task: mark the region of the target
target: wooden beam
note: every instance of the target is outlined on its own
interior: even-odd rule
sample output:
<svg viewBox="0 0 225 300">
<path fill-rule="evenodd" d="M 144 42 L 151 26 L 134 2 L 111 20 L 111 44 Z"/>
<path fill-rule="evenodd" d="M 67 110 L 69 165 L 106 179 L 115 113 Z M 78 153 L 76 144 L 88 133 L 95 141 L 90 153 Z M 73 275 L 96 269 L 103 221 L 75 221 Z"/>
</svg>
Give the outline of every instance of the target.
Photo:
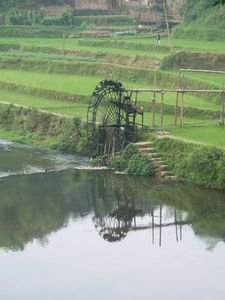
<svg viewBox="0 0 225 300">
<path fill-rule="evenodd" d="M 208 70 L 193 69 L 180 69 L 180 71 L 189 72 L 196 72 L 209 73 L 224 74 L 225 74 L 225 71 Z"/>
<path fill-rule="evenodd" d="M 223 91 L 221 94 L 221 101 L 220 116 L 220 122 L 219 120 L 220 126 L 224 126 L 224 121 L 225 115 L 224 117 L 225 107 L 225 98 L 224 100 L 225 96 L 225 92 Z"/>
</svg>

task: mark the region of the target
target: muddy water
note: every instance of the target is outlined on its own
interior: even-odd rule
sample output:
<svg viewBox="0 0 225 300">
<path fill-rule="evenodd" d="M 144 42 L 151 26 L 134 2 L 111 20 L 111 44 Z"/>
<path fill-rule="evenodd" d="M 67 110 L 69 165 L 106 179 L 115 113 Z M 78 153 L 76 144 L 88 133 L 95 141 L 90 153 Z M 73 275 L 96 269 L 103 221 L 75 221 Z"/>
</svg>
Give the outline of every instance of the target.
<svg viewBox="0 0 225 300">
<path fill-rule="evenodd" d="M 181 183 L 165 183 L 147 179 L 114 175 L 107 171 L 101 172 L 75 170 L 75 166 L 88 165 L 88 159 L 80 157 L 1 141 L 0 146 L 0 262 L 1 268 L 0 299 L 9 300 L 32 299 L 62 300 L 117 299 L 157 299 L 188 299 L 221 300 L 225 298 L 225 193 L 212 191 Z"/>
</svg>

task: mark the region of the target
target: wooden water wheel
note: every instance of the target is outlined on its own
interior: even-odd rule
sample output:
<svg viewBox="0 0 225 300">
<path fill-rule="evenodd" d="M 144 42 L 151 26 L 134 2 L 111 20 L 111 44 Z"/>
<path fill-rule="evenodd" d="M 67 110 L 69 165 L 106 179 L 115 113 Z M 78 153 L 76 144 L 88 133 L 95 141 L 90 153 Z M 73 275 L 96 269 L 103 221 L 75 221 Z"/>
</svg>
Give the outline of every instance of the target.
<svg viewBox="0 0 225 300">
<path fill-rule="evenodd" d="M 127 92 L 120 82 L 109 80 L 102 80 L 96 87 L 89 103 L 87 115 L 88 140 L 90 145 L 95 151 L 97 155 L 109 155 L 120 151 L 130 142 L 135 141 L 135 118 L 138 111 L 135 104 L 131 98 L 132 95 Z"/>
</svg>

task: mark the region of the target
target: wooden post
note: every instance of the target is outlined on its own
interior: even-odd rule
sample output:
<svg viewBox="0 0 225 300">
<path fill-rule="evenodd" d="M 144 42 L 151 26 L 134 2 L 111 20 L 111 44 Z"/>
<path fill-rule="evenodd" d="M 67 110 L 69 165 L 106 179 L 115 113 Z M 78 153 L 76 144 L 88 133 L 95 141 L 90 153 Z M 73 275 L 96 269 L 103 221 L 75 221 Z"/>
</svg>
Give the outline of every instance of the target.
<svg viewBox="0 0 225 300">
<path fill-rule="evenodd" d="M 161 95 L 161 105 L 160 109 L 161 117 L 161 130 L 163 127 L 163 121 L 164 107 L 164 102 L 163 104 L 164 97 L 164 93 L 162 90 Z"/>
<path fill-rule="evenodd" d="M 138 93 L 138 91 L 136 91 L 135 94 L 135 107 L 137 105 Z"/>
<path fill-rule="evenodd" d="M 180 116 L 180 128 L 183 128 L 183 121 L 184 107 L 184 93 L 183 91 L 181 97 L 181 101 Z"/>
<path fill-rule="evenodd" d="M 62 35 L 63 39 L 63 55 L 65 55 L 65 33 L 63 31 L 63 37 Z"/>
<path fill-rule="evenodd" d="M 178 234 L 177 221 L 177 216 L 176 207 L 174 210 L 174 220 L 175 226 L 176 238 L 177 243 L 178 241 Z"/>
<path fill-rule="evenodd" d="M 154 244 L 154 239 L 155 241 L 154 234 L 155 227 L 154 224 L 154 207 L 153 207 L 151 212 L 152 218 L 152 244 Z"/>
<path fill-rule="evenodd" d="M 155 125 L 155 116 L 156 104 L 155 106 L 156 102 L 156 98 L 155 100 L 156 94 L 156 92 L 154 92 L 154 95 L 152 101 L 152 126 L 154 129 Z"/>
<path fill-rule="evenodd" d="M 177 125 L 177 114 L 178 108 L 179 96 L 179 92 L 177 92 L 176 96 L 176 100 L 174 114 L 174 124 L 176 128 Z"/>
<path fill-rule="evenodd" d="M 182 239 L 182 215 L 180 210 L 180 242 Z"/>
<path fill-rule="evenodd" d="M 225 105 L 224 101 L 225 102 L 224 98 L 225 94 L 224 90 L 221 94 L 221 101 L 220 116 L 220 120 L 219 122 L 220 126 L 224 126 L 224 115 L 225 109 Z"/>
<path fill-rule="evenodd" d="M 160 204 L 160 219 L 159 234 L 159 245 L 161 248 L 162 242 L 162 204 Z"/>
<path fill-rule="evenodd" d="M 113 136 L 113 140 L 112 151 L 112 155 L 113 159 L 115 155 L 115 144 L 116 140 L 115 142 L 115 136 Z"/>
<path fill-rule="evenodd" d="M 157 76 L 155 71 L 154 73 L 154 87 L 156 87 L 157 81 Z"/>
<path fill-rule="evenodd" d="M 172 45 L 170 31 L 168 19 L 167 8 L 167 0 L 163 0 L 163 4 L 165 16 L 166 23 L 167 29 L 168 38 L 169 42 L 170 51 L 172 52 Z"/>
</svg>

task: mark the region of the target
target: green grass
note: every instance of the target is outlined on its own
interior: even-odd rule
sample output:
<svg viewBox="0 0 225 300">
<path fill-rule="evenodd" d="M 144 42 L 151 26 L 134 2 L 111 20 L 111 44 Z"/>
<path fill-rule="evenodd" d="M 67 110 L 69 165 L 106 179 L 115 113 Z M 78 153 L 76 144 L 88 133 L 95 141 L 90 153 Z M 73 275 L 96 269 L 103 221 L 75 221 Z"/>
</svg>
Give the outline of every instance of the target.
<svg viewBox="0 0 225 300">
<path fill-rule="evenodd" d="M 220 107 L 220 105 L 212 101 L 212 102 L 207 101 L 202 98 L 201 97 L 196 95 L 196 96 L 189 93 L 185 93 L 187 94 L 184 94 L 184 107 L 189 107 L 201 109 L 206 110 L 219 111 Z M 163 103 L 174 106 L 176 102 L 176 95 L 175 91 L 170 93 L 166 93 L 164 96 Z M 138 98 L 139 101 L 142 101 L 148 103 L 152 103 L 153 93 L 141 93 L 139 97 Z M 161 103 L 161 94 L 157 93 L 156 97 L 157 103 Z M 137 85 L 134 87 L 143 88 L 150 88 L 152 87 L 141 85 Z M 181 96 L 179 96 L 179 101 L 181 101 Z"/>
<path fill-rule="evenodd" d="M 5 44 L 7 43 L 18 44 L 26 46 L 36 46 L 51 47 L 63 49 L 64 46 L 66 49 L 85 50 L 96 52 L 120 54 L 121 55 L 139 55 L 150 56 L 160 58 L 164 57 L 167 54 L 159 51 L 148 51 L 129 49 L 114 48 L 102 47 L 95 47 L 81 46 L 79 43 L 79 39 L 69 38 L 65 40 L 65 47 L 63 44 L 63 39 L 57 38 L 11 38 L 13 37 L 7 38 L 0 38 L 0 43 Z M 207 52 L 224 53 L 225 45 L 225 40 L 217 41 L 208 41 L 180 39 L 172 39 L 172 44 L 175 49 L 191 50 Z M 149 34 L 149 36 L 145 37 L 141 37 L 135 36 L 127 38 L 124 37 L 110 38 L 108 40 L 117 42 L 118 41 L 122 41 L 131 44 L 136 43 L 147 45 L 155 45 L 156 43 L 154 35 Z M 162 46 L 169 46 L 169 44 L 167 36 L 162 36 L 161 43 Z M 91 40 L 95 40 L 95 39 L 89 39 Z M 90 40 L 88 39 L 84 39 L 85 40 Z"/>
<path fill-rule="evenodd" d="M 193 126 L 185 127 L 181 129 L 177 128 L 170 129 L 171 134 L 177 137 L 191 141 L 198 143 L 201 143 L 214 146 L 217 147 L 225 148 L 225 129 L 224 127 L 220 127 L 217 122 L 214 122 L 214 124 L 205 123 L 205 126 Z"/>
<path fill-rule="evenodd" d="M 12 57 L 23 58 L 42 59 L 48 60 L 67 61 L 83 61 L 94 62 L 98 61 L 99 62 L 103 62 L 103 60 L 97 59 L 93 57 L 83 56 L 68 55 L 58 54 L 52 54 L 37 52 L 28 52 L 18 51 L 8 52 L 4 51 L 6 52 L 0 52 L 0 57 Z"/>
<path fill-rule="evenodd" d="M 182 73 L 183 73 L 185 77 L 197 80 L 200 80 L 206 82 L 210 84 L 213 84 L 218 85 L 218 88 L 224 87 L 225 85 L 225 74 L 208 73 L 198 72 L 187 72 L 183 71 Z"/>
<path fill-rule="evenodd" d="M 51 90 L 64 92 L 73 93 L 84 95 L 91 95 L 95 87 L 102 79 L 102 78 L 87 76 L 70 75 L 62 74 L 43 73 L 23 71 L 0 69 L 0 80 L 3 81 L 25 85 L 36 88 L 49 89 Z"/>
<path fill-rule="evenodd" d="M 91 95 L 95 87 L 103 78 L 97 77 L 46 73 L 42 73 L 14 70 L 0 70 L 0 80 L 25 85 L 30 87 L 39 88 L 82 95 Z M 184 128 L 174 128 L 174 116 L 164 115 L 164 128 L 169 131 L 176 137 L 193 141 L 200 142 L 225 148 L 225 141 L 224 137 L 225 133 L 224 128 L 219 127 L 216 121 L 205 121 L 198 119 L 193 119 L 184 117 Z M 77 117 L 86 121 L 87 105 L 57 100 L 47 99 L 42 97 L 30 96 L 4 90 L 1 90 L 0 100 L 21 105 L 35 107 L 43 110 Z M 166 53 L 142 51 L 131 49 L 108 48 L 81 46 L 77 39 L 66 39 L 64 48 L 102 53 L 110 53 L 124 55 L 138 55 L 151 56 L 160 58 L 167 54 Z M 224 53 L 225 45 L 225 41 L 204 41 L 173 39 L 173 46 L 182 49 L 190 49 L 200 51 L 207 51 L 211 52 Z M 0 43 L 14 43 L 31 46 L 39 46 L 59 48 L 63 49 L 63 43 L 62 39 L 43 39 L 0 38 Z M 220 106 L 215 103 L 205 101 L 197 96 L 185 94 L 184 97 L 184 105 L 197 108 L 218 111 Z M 215 84 L 219 87 L 223 86 L 225 82 L 225 76 L 213 74 L 185 73 L 186 77 Z M 116 38 L 115 41 L 123 41 L 127 43 L 154 44 L 156 40 L 151 36 L 143 38 L 136 37 L 124 38 L 125 37 Z M 153 86 L 142 84 L 127 82 L 123 82 L 123 85 L 128 88 L 152 88 Z M 169 94 L 164 96 L 164 103 L 174 105 L 176 98 L 176 94 Z M 144 125 L 152 127 L 152 115 L 149 111 L 144 113 Z M 140 95 L 139 100 L 150 104 L 154 95 L 147 93 Z M 168 46 L 168 38 L 162 37 L 162 46 Z M 160 128 L 160 115 L 156 113 L 156 125 Z M 141 124 L 141 119 L 139 115 L 136 120 Z M 55 57 L 45 57 L 45 59 L 55 59 Z M 32 55 L 43 55 L 39 53 Z"/>
<path fill-rule="evenodd" d="M 48 99 L 40 97 L 20 94 L 15 92 L 1 90 L 0 99 L 0 101 L 3 101 L 24 106 L 33 107 L 46 111 L 51 112 L 77 117 L 81 118 L 82 120 L 86 120 L 87 112 L 87 104 L 81 104 L 62 101 L 58 100 Z"/>
<path fill-rule="evenodd" d="M 200 126 L 210 126 L 217 123 L 213 120 L 204 120 L 196 118 L 193 118 L 183 117 L 183 124 L 184 128 L 189 128 L 194 127 L 196 128 Z M 155 116 L 155 126 L 153 126 L 152 121 L 152 112 L 145 112 L 144 115 L 144 125 L 149 127 L 153 127 L 160 128 L 161 124 L 161 117 L 160 113 L 156 113 Z M 164 114 L 163 119 L 163 129 L 168 130 L 173 130 L 174 126 L 174 117 L 175 116 L 171 115 Z M 137 123 L 141 124 L 141 116 L 137 114 L 136 121 Z M 178 119 L 177 117 L 177 125 L 179 128 L 180 121 L 179 117 Z M 183 129 L 178 128 L 178 132 Z"/>
<path fill-rule="evenodd" d="M 20 84 L 36 88 L 48 89 L 57 91 L 62 92 L 72 93 L 80 95 L 84 95 L 88 96 L 91 95 L 95 87 L 103 78 L 89 76 L 67 75 L 63 74 L 43 73 L 24 71 L 10 70 L 2 69 L 0 72 L 0 77 L 1 81 L 2 81 Z M 184 106 L 188 107 L 192 107 L 202 109 L 217 111 L 219 110 L 219 105 L 215 103 L 206 101 L 199 97 L 187 93 L 184 97 Z M 176 100 L 176 93 L 169 93 L 164 96 L 164 103 L 170 105 L 174 105 Z M 144 84 L 124 82 L 123 81 L 123 85 L 127 88 L 150 88 L 154 87 Z M 147 103 L 151 103 L 153 94 L 148 92 L 149 93 L 140 93 L 137 101 L 142 101 Z M 157 98 L 159 102 L 161 95 L 157 93 Z"/>
<path fill-rule="evenodd" d="M 139 50 L 131 49 L 122 49 L 121 47 L 115 48 L 104 47 L 84 46 L 80 45 L 78 39 L 73 39 L 69 38 L 65 40 L 65 45 L 63 45 L 63 40 L 61 39 L 48 39 L 40 38 L 42 39 L 36 38 L 23 38 L 25 39 L 17 38 L 0 38 L 0 43 L 4 44 L 9 43 L 14 44 L 18 44 L 26 46 L 50 47 L 61 49 L 66 48 L 64 49 L 80 50 L 101 53 L 107 53 L 118 54 L 127 56 L 129 55 L 133 56 L 136 55 L 145 56 L 149 56 L 157 58 L 161 58 L 165 56 L 165 54 L 164 53 Z"/>
<path fill-rule="evenodd" d="M 219 127 L 216 121 L 205 121 L 198 119 L 186 118 L 185 116 L 183 120 L 184 128 L 174 128 L 174 117 L 171 115 L 164 115 L 163 122 L 163 130 L 169 130 L 171 134 L 177 137 L 197 142 L 200 142 L 218 146 L 219 147 L 225 147 L 225 142 L 224 135 L 225 133 L 223 128 Z M 15 104 L 26 106 L 34 107 L 45 111 L 57 113 L 61 114 L 80 118 L 85 121 L 87 114 L 87 108 L 88 106 L 84 104 L 70 103 L 64 101 L 48 99 L 40 97 L 24 95 L 9 91 L 1 91 L 0 101 L 6 101 L 10 103 Z M 144 125 L 152 128 L 152 113 L 148 112 L 145 112 L 144 117 Z M 157 128 L 160 128 L 161 122 L 161 117 L 158 112 L 155 117 L 155 124 Z M 141 124 L 141 117 L 139 114 L 136 119 L 137 123 Z M 4 139 L 4 134 L 0 136 Z M 179 117 L 178 119 L 178 127 L 179 125 Z M 9 138 L 8 133 L 5 134 Z M 17 135 L 15 138 L 17 139 Z"/>
</svg>

